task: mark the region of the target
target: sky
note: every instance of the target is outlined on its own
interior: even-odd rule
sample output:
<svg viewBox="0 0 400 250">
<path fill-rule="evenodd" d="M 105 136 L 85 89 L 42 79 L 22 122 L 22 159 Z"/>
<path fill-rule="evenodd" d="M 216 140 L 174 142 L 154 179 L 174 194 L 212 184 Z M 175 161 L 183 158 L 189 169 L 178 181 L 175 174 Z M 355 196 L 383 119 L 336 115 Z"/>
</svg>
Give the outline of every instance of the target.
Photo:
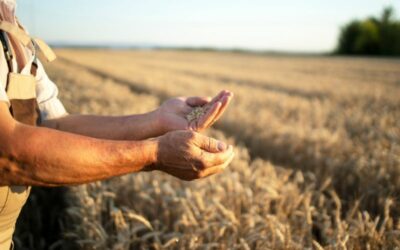
<svg viewBox="0 0 400 250">
<path fill-rule="evenodd" d="M 303 1 L 293 0 L 180 0 L 46 0 L 18 0 L 17 15 L 32 35 L 40 37 L 48 42 L 56 44 L 111 45 L 145 45 L 201 47 L 234 48 L 296 52 L 326 52 L 334 49 L 341 27 L 350 20 L 380 14 L 384 6 L 393 6 L 400 18 L 400 0 L 309 0 Z"/>
</svg>

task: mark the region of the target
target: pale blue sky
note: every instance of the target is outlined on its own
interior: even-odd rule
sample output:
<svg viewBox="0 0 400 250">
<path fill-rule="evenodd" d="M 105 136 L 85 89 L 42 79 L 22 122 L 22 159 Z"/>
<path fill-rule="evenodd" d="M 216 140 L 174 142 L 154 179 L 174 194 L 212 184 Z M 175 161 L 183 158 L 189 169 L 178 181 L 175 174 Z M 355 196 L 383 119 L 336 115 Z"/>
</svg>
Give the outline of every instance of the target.
<svg viewBox="0 0 400 250">
<path fill-rule="evenodd" d="M 305 1 L 293 0 L 171 0 L 36 0 L 17 0 L 18 6 L 17 13 L 21 20 L 31 33 L 51 42 L 94 44 L 152 44 L 166 46 L 209 46 L 227 48 L 235 47 L 252 49 L 318 52 L 332 50 L 335 46 L 340 27 L 352 18 L 362 18 L 380 13 L 384 6 L 393 5 L 396 11 L 400 13 L 400 0 L 309 0 Z"/>
</svg>

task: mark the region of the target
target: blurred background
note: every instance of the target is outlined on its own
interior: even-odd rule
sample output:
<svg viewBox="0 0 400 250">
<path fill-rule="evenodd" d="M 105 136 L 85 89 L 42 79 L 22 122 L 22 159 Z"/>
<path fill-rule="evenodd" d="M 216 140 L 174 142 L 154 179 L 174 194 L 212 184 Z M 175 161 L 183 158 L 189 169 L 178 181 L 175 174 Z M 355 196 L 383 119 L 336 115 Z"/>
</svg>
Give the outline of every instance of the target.
<svg viewBox="0 0 400 250">
<path fill-rule="evenodd" d="M 395 11 L 400 9 L 400 1 L 381 0 L 377 1 L 372 0 L 304 1 L 285 0 L 281 1 L 246 1 L 242 0 L 234 1 L 199 1 L 195 0 L 183 1 L 131 1 L 127 0 L 113 1 L 103 0 L 71 1 L 33 0 L 18 0 L 18 16 L 32 33 L 57 46 L 143 47 L 180 47 L 229 49 L 288 52 L 329 53 L 338 49 L 338 40 L 341 33 L 343 37 L 340 41 L 339 52 L 348 53 L 386 54 L 399 53 L 399 48 L 391 48 L 399 45 L 399 22 L 395 20 Z"/>
<path fill-rule="evenodd" d="M 127 115 L 152 111 L 169 98 L 180 96 L 213 96 L 224 88 L 235 92 L 234 100 L 221 119 L 207 133 L 211 136 L 235 145 L 235 159 L 226 171 L 206 179 L 188 183 L 159 172 L 137 173 L 104 181 L 71 187 L 46 189 L 34 187 L 18 223 L 14 239 L 17 249 L 258 249 L 400 249 L 400 59 L 400 1 L 376 0 L 297 1 L 293 0 L 183 1 L 79 0 L 18 0 L 18 17 L 31 33 L 44 39 L 56 48 L 57 61 L 45 65 L 47 74 L 58 86 L 60 99 L 70 113 L 109 115 Z"/>
</svg>

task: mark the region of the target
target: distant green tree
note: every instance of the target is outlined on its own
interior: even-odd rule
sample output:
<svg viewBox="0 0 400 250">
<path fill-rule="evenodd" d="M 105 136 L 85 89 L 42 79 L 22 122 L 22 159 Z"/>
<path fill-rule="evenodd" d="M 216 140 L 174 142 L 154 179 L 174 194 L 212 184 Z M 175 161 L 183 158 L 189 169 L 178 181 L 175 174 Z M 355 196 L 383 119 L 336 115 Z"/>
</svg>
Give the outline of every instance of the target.
<svg viewBox="0 0 400 250">
<path fill-rule="evenodd" d="M 362 21 L 354 20 L 342 28 L 339 38 L 338 45 L 336 52 L 339 54 L 360 55 L 400 55 L 400 22 L 395 19 L 393 8 L 389 7 L 385 8 L 380 18 L 371 17 Z"/>
</svg>

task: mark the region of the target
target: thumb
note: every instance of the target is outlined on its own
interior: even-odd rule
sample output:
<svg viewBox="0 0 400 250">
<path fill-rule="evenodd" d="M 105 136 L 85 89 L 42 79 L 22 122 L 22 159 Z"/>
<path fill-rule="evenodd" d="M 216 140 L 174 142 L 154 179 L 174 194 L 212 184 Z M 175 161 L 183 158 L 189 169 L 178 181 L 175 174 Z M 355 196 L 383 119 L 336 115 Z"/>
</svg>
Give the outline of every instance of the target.
<svg viewBox="0 0 400 250">
<path fill-rule="evenodd" d="M 192 107 L 201 106 L 202 106 L 208 103 L 211 99 L 210 97 L 188 97 L 186 100 L 186 104 Z"/>
<path fill-rule="evenodd" d="M 198 133 L 195 139 L 195 144 L 200 148 L 208 152 L 213 153 L 217 153 L 225 151 L 227 149 L 227 145 L 223 142 L 210 137 L 209 137 L 199 134 Z"/>
</svg>

